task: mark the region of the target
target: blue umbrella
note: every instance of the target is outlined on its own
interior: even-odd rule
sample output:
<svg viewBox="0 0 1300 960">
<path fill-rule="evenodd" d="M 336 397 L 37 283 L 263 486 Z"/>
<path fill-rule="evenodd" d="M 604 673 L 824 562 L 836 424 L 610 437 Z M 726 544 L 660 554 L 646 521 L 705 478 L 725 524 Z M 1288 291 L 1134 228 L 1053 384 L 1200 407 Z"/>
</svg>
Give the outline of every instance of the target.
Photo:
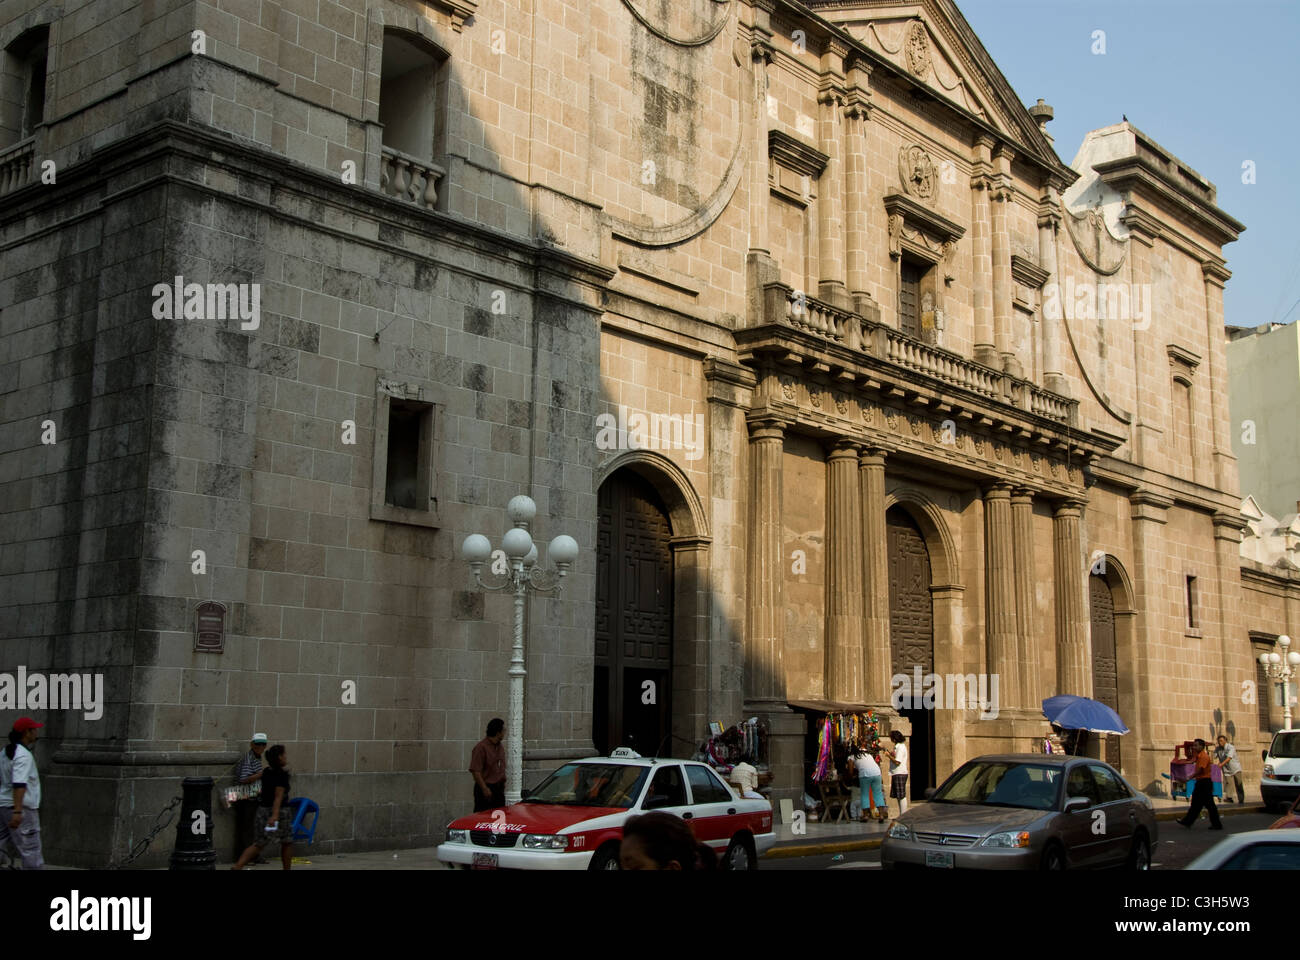
<svg viewBox="0 0 1300 960">
<path fill-rule="evenodd" d="M 1066 729 L 1081 729 L 1098 733 L 1123 735 L 1131 732 L 1116 712 L 1108 706 L 1096 700 L 1072 695 L 1060 695 L 1042 700 L 1042 710 L 1049 722 Z"/>
</svg>

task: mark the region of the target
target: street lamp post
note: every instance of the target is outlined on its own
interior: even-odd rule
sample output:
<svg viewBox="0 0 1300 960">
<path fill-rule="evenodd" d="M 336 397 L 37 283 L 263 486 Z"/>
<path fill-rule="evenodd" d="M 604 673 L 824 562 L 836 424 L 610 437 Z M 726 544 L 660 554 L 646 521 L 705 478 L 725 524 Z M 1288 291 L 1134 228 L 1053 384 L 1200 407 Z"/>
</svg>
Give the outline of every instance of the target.
<svg viewBox="0 0 1300 960">
<path fill-rule="evenodd" d="M 509 571 L 504 582 L 493 584 L 484 581 L 481 575 L 483 565 L 492 557 L 492 544 L 486 536 L 475 534 L 467 536 L 462 545 L 462 558 L 469 563 L 475 580 L 483 589 L 496 591 L 514 588 L 514 628 L 512 654 L 509 670 L 509 736 L 507 748 L 507 778 L 506 805 L 512 805 L 521 799 L 524 720 L 524 682 L 526 675 L 524 655 L 524 604 L 527 591 L 560 593 L 563 581 L 579 550 L 577 542 L 566 534 L 555 537 L 547 547 L 547 556 L 557 567 L 553 573 L 545 573 L 537 566 L 538 551 L 527 528 L 536 514 L 536 503 L 524 494 L 510 499 L 507 512 L 514 526 L 503 537 L 502 546 L 509 563 Z"/>
<path fill-rule="evenodd" d="M 1278 636 L 1276 643 L 1281 647 L 1281 652 L 1261 653 L 1258 660 L 1263 667 L 1266 675 L 1270 680 L 1283 682 L 1284 729 L 1291 729 L 1292 723 L 1290 688 L 1291 681 L 1300 673 L 1300 653 L 1289 651 L 1291 639 L 1288 635 Z"/>
</svg>

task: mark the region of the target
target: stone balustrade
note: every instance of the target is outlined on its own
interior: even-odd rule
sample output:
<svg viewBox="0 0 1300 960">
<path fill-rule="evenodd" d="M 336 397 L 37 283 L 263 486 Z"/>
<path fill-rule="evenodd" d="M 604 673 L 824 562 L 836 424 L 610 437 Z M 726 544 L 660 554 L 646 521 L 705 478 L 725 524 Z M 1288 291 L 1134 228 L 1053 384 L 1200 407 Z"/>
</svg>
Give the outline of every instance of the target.
<svg viewBox="0 0 1300 960">
<path fill-rule="evenodd" d="M 962 389 L 1061 423 L 1073 423 L 1077 403 L 1025 380 L 1018 379 L 955 353 L 908 336 L 888 326 L 873 322 L 858 314 L 831 305 L 780 283 L 765 286 L 765 317 L 854 350 L 858 350 L 914 372 L 925 378 Z"/>
<path fill-rule="evenodd" d="M 29 137 L 0 152 L 0 195 L 8 193 L 28 184 L 34 179 L 35 137 Z"/>
<path fill-rule="evenodd" d="M 447 171 L 427 160 L 421 160 L 384 145 L 381 151 L 381 192 L 399 198 L 423 207 L 432 208 L 436 204 L 438 184 Z"/>
</svg>

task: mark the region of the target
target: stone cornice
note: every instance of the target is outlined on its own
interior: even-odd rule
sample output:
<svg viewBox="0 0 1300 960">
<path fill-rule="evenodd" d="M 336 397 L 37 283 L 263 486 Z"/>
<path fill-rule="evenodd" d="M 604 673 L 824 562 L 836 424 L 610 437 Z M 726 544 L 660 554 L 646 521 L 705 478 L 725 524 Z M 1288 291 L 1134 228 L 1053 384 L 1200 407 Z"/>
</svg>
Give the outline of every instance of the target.
<svg viewBox="0 0 1300 960">
<path fill-rule="evenodd" d="M 919 228 L 935 237 L 940 243 L 955 242 L 965 234 L 965 227 L 953 222 L 931 210 L 904 194 L 894 193 L 883 197 L 884 206 L 888 215 L 901 215 L 906 224 Z"/>
<path fill-rule="evenodd" d="M 1202 271 L 1205 282 L 1222 288 L 1232 275 L 1223 262 L 1218 260 L 1207 260 L 1202 263 Z"/>
<path fill-rule="evenodd" d="M 1170 344 L 1166 345 L 1166 351 L 1171 364 L 1178 363 L 1182 363 L 1194 370 L 1200 363 L 1201 357 L 1189 350 L 1176 344 Z"/>
<path fill-rule="evenodd" d="M 771 129 L 768 136 L 769 154 L 778 164 L 799 174 L 808 176 L 815 179 L 821 175 L 829 161 L 829 156 L 810 144 L 796 138 L 778 129 Z"/>
<path fill-rule="evenodd" d="M 1127 201 L 1129 194 L 1147 198 L 1176 212 L 1183 218 L 1191 220 L 1207 234 L 1211 241 L 1220 247 L 1235 240 L 1247 227 L 1214 204 L 1193 195 L 1174 181 L 1145 155 L 1123 157 L 1092 166 L 1103 182 L 1125 195 Z"/>
<path fill-rule="evenodd" d="M 1041 289 L 1050 276 L 1049 272 L 1027 258 L 1013 253 L 1011 257 L 1011 272 L 1014 280 L 1029 287 L 1037 289 Z"/>
</svg>

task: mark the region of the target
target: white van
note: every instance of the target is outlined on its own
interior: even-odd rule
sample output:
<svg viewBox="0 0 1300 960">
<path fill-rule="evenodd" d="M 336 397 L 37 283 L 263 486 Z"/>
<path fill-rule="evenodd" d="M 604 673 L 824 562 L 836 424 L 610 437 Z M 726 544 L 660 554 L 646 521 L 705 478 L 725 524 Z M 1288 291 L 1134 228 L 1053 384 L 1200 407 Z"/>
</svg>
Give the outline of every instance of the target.
<svg viewBox="0 0 1300 960">
<path fill-rule="evenodd" d="M 1260 786 L 1262 799 L 1267 809 L 1291 803 L 1300 792 L 1300 729 L 1288 729 L 1275 732 L 1270 745 L 1263 753 L 1264 762 Z"/>
</svg>

